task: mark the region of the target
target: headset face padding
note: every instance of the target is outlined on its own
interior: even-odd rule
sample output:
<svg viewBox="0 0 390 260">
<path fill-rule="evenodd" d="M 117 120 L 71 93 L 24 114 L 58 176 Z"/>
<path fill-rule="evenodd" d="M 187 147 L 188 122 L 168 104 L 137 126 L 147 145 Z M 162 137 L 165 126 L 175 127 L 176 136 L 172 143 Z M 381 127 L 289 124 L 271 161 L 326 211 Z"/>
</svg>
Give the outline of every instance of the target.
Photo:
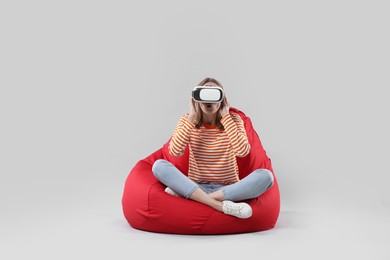
<svg viewBox="0 0 390 260">
<path fill-rule="evenodd" d="M 196 86 L 193 90 L 192 92 L 192 96 L 195 101 L 205 103 L 217 103 L 222 101 L 224 96 L 224 93 L 222 88 L 218 87 Z"/>
</svg>

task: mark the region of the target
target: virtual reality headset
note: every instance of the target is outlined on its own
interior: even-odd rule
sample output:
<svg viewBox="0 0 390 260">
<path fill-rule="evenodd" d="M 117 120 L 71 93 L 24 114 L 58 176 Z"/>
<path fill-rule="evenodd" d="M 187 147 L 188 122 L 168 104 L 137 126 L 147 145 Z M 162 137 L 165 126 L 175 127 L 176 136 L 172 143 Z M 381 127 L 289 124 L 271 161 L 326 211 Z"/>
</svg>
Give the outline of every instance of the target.
<svg viewBox="0 0 390 260">
<path fill-rule="evenodd" d="M 193 89 L 192 93 L 192 97 L 195 101 L 205 103 L 217 103 L 222 101 L 224 97 L 224 92 L 222 88 L 218 87 L 198 86 L 197 86 Z"/>
</svg>

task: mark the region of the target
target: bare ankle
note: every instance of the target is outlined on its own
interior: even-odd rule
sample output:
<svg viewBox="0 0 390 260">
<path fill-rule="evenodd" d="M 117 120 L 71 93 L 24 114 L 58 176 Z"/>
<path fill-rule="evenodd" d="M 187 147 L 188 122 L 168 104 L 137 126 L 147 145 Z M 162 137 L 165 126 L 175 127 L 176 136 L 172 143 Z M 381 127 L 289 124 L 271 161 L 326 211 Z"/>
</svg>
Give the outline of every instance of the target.
<svg viewBox="0 0 390 260">
<path fill-rule="evenodd" d="M 210 197 L 211 197 L 211 198 L 221 202 L 224 200 L 224 195 L 222 191 L 223 190 L 218 190 L 216 191 L 207 195 Z"/>
<path fill-rule="evenodd" d="M 217 200 L 215 200 L 215 205 L 216 206 L 212 207 L 219 211 L 223 212 L 223 203 L 221 201 Z"/>
</svg>

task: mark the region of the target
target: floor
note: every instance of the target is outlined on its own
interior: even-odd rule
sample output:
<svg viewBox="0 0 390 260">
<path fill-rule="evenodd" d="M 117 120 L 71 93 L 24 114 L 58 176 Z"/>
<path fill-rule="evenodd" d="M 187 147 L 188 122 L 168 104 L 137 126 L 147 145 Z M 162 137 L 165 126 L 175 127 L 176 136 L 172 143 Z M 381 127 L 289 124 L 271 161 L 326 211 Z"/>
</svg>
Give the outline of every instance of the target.
<svg viewBox="0 0 390 260">
<path fill-rule="evenodd" d="M 137 230 L 128 225 L 122 215 L 120 204 L 112 198 L 89 204 L 79 203 L 67 207 L 53 206 L 46 210 L 34 211 L 32 207 L 26 207 L 25 217 L 20 214 L 7 214 L 1 224 L 0 240 L 2 247 L 0 254 L 0 259 L 24 259 L 28 258 L 41 259 L 135 259 L 141 257 L 168 259 L 195 259 L 201 257 L 234 259 L 258 255 L 257 259 L 385 259 L 390 259 L 390 209 L 386 207 L 345 209 L 286 209 L 282 207 L 277 225 L 273 230 L 246 234 L 209 236 L 175 235 L 154 233 Z"/>
</svg>

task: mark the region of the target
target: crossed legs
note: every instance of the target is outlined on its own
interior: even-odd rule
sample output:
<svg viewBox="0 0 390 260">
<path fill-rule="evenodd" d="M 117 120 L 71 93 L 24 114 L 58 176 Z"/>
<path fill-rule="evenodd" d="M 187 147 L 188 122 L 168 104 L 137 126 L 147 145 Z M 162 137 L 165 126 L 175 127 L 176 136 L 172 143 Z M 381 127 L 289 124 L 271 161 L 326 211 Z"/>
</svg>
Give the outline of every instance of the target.
<svg viewBox="0 0 390 260">
<path fill-rule="evenodd" d="M 218 190 L 208 194 L 201 189 L 198 184 L 190 179 L 182 173 L 171 163 L 163 159 L 157 159 L 153 165 L 152 170 L 156 178 L 165 185 L 183 197 L 205 204 L 219 211 L 223 212 L 223 201 L 227 200 L 234 201 L 240 201 L 257 197 L 263 193 L 273 185 L 273 175 L 268 169 L 258 169 L 253 172 L 241 180 L 233 184 L 225 186 Z"/>
</svg>

